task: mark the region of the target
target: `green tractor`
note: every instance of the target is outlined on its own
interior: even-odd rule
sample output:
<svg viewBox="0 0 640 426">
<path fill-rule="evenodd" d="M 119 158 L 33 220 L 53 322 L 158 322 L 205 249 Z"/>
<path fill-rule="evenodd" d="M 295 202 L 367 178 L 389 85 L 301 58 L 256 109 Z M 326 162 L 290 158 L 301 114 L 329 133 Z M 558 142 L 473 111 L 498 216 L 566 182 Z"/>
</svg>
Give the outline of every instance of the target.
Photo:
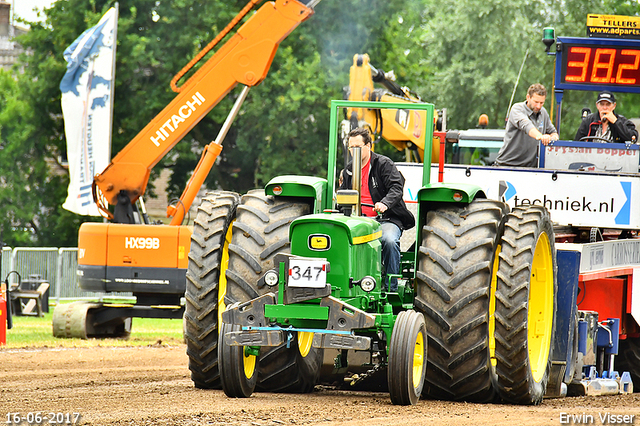
<svg viewBox="0 0 640 426">
<path fill-rule="evenodd" d="M 335 201 L 343 212 L 334 209 L 339 108 L 407 109 L 407 104 L 332 101 L 328 179 L 285 175 L 271 180 L 263 192 L 251 192 L 240 199 L 234 194 L 216 194 L 203 209 L 194 231 L 187 282 L 185 332 L 192 376 L 198 387 L 222 387 L 229 397 L 248 397 L 256 390 L 310 393 L 319 377 L 325 350 L 333 351 L 335 370 L 346 370 L 348 353 L 368 353 L 368 365 L 378 372 L 386 369 L 389 393 L 394 404 L 413 405 L 421 397 L 482 402 L 501 399 L 516 403 L 533 404 L 541 402 L 548 381 L 555 309 L 555 254 L 553 233 L 547 211 L 537 206 L 511 212 L 504 203 L 485 199 L 482 189 L 470 185 L 429 183 L 431 164 L 424 164 L 422 188 L 417 195 L 416 240 L 410 251 L 402 253 L 402 270 L 397 293 L 383 290 L 379 223 L 374 219 L 358 216 L 359 198 L 357 191 L 337 191 Z M 410 109 L 428 112 L 424 147 L 431 147 L 434 109 L 432 104 L 412 104 Z"/>
<path fill-rule="evenodd" d="M 268 271 L 259 280 L 258 285 L 271 291 L 248 302 L 231 304 L 222 315 L 223 322 L 219 356 L 222 384 L 226 394 L 231 397 L 248 397 L 253 391 L 257 378 L 253 371 L 260 346 L 277 346 L 296 341 L 295 335 L 312 347 L 326 349 L 371 351 L 372 355 L 379 353 L 384 364 L 388 364 L 388 375 L 391 397 L 394 403 L 405 405 L 415 403 L 421 394 L 425 372 L 427 335 L 424 317 L 411 309 L 414 297 L 413 290 L 407 286 L 400 286 L 397 293 L 382 292 L 380 225 L 374 219 L 330 212 L 303 216 L 293 221 L 290 228 L 291 255 L 280 254 L 275 258 L 276 268 Z M 342 194 L 338 191 L 338 204 L 349 206 L 356 204 L 357 194 Z M 348 201 L 342 199 L 350 197 L 356 200 Z M 391 337 L 389 346 L 387 336 Z"/>
</svg>

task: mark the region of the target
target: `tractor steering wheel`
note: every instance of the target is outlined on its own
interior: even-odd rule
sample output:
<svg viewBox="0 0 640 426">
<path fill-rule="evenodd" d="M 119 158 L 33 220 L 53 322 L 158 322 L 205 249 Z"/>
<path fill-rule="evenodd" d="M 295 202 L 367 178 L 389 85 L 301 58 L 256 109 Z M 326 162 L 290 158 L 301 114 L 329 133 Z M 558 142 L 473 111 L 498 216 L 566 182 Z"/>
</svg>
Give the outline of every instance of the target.
<svg viewBox="0 0 640 426">
<path fill-rule="evenodd" d="M 361 203 L 361 206 L 369 207 L 375 209 L 375 205 L 370 204 L 366 203 Z M 374 211 L 376 214 L 376 218 L 378 218 L 378 219 L 382 217 L 382 213 L 374 210 Z"/>
</svg>

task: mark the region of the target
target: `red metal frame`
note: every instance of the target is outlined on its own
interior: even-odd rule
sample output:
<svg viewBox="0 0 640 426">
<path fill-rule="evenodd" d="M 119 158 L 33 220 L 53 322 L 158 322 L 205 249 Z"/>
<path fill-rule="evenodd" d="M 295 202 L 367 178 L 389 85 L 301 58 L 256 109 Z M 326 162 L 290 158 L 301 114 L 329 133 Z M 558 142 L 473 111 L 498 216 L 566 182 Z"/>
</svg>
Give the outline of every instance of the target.
<svg viewBox="0 0 640 426">
<path fill-rule="evenodd" d="M 600 321 L 609 318 L 620 318 L 621 322 L 620 331 L 620 339 L 640 336 L 640 327 L 631 315 L 631 302 L 633 275 L 633 267 L 624 267 L 622 268 L 614 268 L 598 271 L 583 273 L 579 275 L 579 283 L 580 293 L 578 297 L 578 309 L 598 312 Z"/>
</svg>

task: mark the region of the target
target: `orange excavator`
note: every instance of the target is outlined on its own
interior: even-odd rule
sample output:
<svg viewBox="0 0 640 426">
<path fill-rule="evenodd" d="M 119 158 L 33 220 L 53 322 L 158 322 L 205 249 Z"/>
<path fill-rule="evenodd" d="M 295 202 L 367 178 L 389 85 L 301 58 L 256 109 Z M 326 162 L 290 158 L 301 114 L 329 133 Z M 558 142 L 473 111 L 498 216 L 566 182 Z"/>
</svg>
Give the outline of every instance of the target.
<svg viewBox="0 0 640 426">
<path fill-rule="evenodd" d="M 301 23 L 310 17 L 320 0 L 276 0 L 265 3 L 205 62 L 179 88 L 177 82 L 215 46 L 236 27 L 261 0 L 251 0 L 216 38 L 173 78 L 171 85 L 177 95 L 111 162 L 105 170 L 94 178 L 93 195 L 101 211 L 110 223 L 83 223 L 79 231 L 78 254 L 78 269 L 79 283 L 82 290 L 102 293 L 131 292 L 137 298 L 134 304 L 117 304 L 77 302 L 58 306 L 54 312 L 53 325 L 54 335 L 60 337 L 127 336 L 131 329 L 131 317 L 182 318 L 184 310 L 180 300 L 185 294 L 185 274 L 187 269 L 191 232 L 182 222 L 204 180 L 222 149 L 222 142 L 250 87 L 258 85 L 266 76 L 280 43 Z M 178 202 L 168 207 L 167 214 L 172 219 L 169 225 L 149 225 L 142 198 L 153 167 L 213 108 L 238 84 L 244 87 L 215 141 L 206 146 L 198 165 Z"/>
</svg>

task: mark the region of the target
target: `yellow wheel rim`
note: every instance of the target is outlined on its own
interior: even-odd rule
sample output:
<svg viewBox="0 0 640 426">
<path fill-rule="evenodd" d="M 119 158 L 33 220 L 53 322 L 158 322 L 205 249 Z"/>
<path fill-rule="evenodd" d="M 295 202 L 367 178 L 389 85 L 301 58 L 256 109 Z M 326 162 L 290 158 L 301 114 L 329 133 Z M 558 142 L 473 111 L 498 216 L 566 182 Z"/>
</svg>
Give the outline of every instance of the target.
<svg viewBox="0 0 640 426">
<path fill-rule="evenodd" d="M 417 336 L 416 341 L 414 346 L 412 379 L 414 388 L 417 388 L 420 384 L 424 367 L 424 339 L 423 334 L 419 332 Z"/>
<path fill-rule="evenodd" d="M 300 353 L 302 357 L 306 357 L 309 353 L 312 347 L 314 333 L 310 332 L 298 332 L 298 346 Z"/>
<path fill-rule="evenodd" d="M 549 238 L 546 233 L 542 233 L 537 241 L 533 257 L 530 281 L 527 324 L 528 328 L 528 352 L 530 365 L 533 378 L 536 382 L 541 382 L 547 367 L 550 349 L 553 320 L 554 295 L 553 266 L 552 253 Z"/>
<path fill-rule="evenodd" d="M 229 260 L 229 254 L 228 247 L 231 241 L 232 235 L 233 220 L 229 226 L 222 249 L 222 255 L 221 260 L 219 281 L 218 296 L 218 330 L 219 332 L 222 322 L 222 314 L 226 308 L 224 301 L 224 297 L 227 289 L 226 272 Z"/>
<path fill-rule="evenodd" d="M 495 356 L 495 322 L 496 299 L 497 281 L 497 275 L 499 264 L 499 257 L 501 250 L 501 245 L 498 245 L 495 252 L 494 257 L 491 280 L 489 302 L 489 322 L 488 326 L 489 330 L 489 345 L 491 364 L 494 368 L 497 364 L 497 360 Z"/>
<path fill-rule="evenodd" d="M 256 356 L 254 355 L 247 355 L 244 351 L 244 347 L 243 350 L 243 359 L 244 373 L 247 379 L 251 379 L 253 376 L 255 372 L 256 362 Z"/>
</svg>

